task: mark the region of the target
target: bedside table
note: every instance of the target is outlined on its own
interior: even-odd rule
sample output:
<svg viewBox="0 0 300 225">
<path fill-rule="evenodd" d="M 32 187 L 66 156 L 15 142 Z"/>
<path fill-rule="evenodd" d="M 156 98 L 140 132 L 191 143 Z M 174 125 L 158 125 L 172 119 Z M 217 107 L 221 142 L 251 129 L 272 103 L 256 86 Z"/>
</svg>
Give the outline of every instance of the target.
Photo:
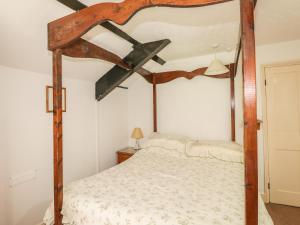
<svg viewBox="0 0 300 225">
<path fill-rule="evenodd" d="M 136 152 L 137 151 L 132 148 L 129 147 L 118 151 L 117 152 L 117 163 L 119 164 L 125 161 L 136 153 Z"/>
</svg>

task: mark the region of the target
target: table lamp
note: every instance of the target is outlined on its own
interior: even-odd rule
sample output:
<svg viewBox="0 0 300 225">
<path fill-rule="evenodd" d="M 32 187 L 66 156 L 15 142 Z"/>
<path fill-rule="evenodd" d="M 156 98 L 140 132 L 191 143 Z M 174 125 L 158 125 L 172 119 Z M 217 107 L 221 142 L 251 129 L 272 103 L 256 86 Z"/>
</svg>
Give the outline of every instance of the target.
<svg viewBox="0 0 300 225">
<path fill-rule="evenodd" d="M 131 136 L 133 139 L 136 139 L 136 143 L 134 148 L 135 150 L 139 150 L 141 149 L 140 146 L 139 140 L 143 138 L 144 136 L 143 137 L 143 133 L 141 129 L 142 128 L 134 128 L 134 129 Z"/>
</svg>

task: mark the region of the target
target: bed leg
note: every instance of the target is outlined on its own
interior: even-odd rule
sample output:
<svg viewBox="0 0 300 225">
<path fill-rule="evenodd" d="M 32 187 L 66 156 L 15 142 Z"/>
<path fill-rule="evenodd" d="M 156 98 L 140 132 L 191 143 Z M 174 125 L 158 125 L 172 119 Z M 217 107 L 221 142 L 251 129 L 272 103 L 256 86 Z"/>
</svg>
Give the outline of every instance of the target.
<svg viewBox="0 0 300 225">
<path fill-rule="evenodd" d="M 254 20 L 254 0 L 240 0 L 240 5 L 242 33 L 242 42 L 243 62 L 244 96 L 244 141 L 245 163 L 245 205 L 246 225 L 258 225 L 258 181 L 257 158 L 257 128 L 256 83 L 256 66 Z"/>
<path fill-rule="evenodd" d="M 62 49 L 57 49 L 53 51 L 53 148 L 54 166 L 53 164 L 54 172 L 54 219 L 55 225 L 62 225 L 62 217 L 61 213 L 63 201 L 63 144 L 63 140 L 62 133 L 63 135 L 62 126 L 63 128 L 62 121 Z"/>
<path fill-rule="evenodd" d="M 154 75 L 153 77 L 153 131 L 156 132 L 157 132 L 157 94 L 156 83 L 156 79 Z"/>
<path fill-rule="evenodd" d="M 236 134 L 235 127 L 235 88 L 234 77 L 235 79 L 234 69 L 235 65 L 233 64 L 231 64 L 230 67 L 230 89 L 231 113 L 231 139 L 234 143 L 235 141 L 235 132 Z"/>
</svg>

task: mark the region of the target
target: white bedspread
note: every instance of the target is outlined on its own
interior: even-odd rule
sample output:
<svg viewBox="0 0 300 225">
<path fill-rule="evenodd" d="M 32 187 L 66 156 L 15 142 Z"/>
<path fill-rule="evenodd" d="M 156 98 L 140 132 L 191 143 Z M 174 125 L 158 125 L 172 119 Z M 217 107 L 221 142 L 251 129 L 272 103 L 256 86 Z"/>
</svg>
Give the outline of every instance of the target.
<svg viewBox="0 0 300 225">
<path fill-rule="evenodd" d="M 227 162 L 215 159 L 201 158 L 189 158 L 160 149 L 153 148 L 142 150 L 125 162 L 101 173 L 72 183 L 64 189 L 63 222 L 67 224 L 78 225 L 244 225 L 244 171 L 243 164 Z M 260 197 L 259 200 L 259 225 L 274 225 Z M 45 213 L 44 222 L 48 225 L 53 224 L 53 205 Z"/>
</svg>

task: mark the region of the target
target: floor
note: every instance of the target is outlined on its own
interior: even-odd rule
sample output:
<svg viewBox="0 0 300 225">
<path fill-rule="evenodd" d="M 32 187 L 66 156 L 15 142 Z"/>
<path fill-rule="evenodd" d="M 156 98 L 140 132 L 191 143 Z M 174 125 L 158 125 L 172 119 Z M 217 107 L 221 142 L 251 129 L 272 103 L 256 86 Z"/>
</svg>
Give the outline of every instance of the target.
<svg viewBox="0 0 300 225">
<path fill-rule="evenodd" d="M 300 225 L 300 208 L 287 206 L 270 203 L 271 204 L 266 204 L 267 209 L 272 218 L 274 222 L 274 225 Z"/>
</svg>

